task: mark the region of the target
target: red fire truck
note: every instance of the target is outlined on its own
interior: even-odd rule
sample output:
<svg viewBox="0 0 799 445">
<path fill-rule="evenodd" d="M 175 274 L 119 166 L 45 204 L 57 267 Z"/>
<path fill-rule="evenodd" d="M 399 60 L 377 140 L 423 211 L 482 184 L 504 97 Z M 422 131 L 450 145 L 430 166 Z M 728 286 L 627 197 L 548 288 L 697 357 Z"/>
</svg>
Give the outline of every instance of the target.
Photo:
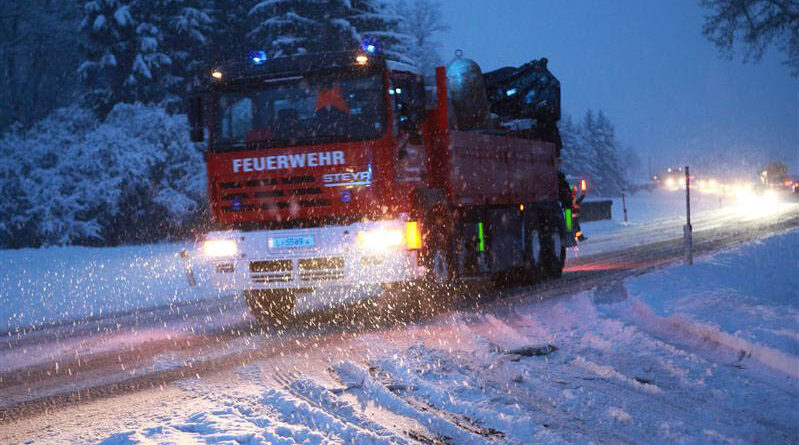
<svg viewBox="0 0 799 445">
<path fill-rule="evenodd" d="M 205 235 L 200 253 L 212 266 L 212 279 L 216 287 L 243 293 L 255 314 L 264 318 L 285 316 L 292 311 L 324 307 L 372 296 L 394 286 L 425 282 L 440 290 L 455 280 L 520 272 L 533 279 L 559 277 L 564 264 L 566 232 L 558 191 L 559 137 L 541 137 L 543 124 L 557 128 L 534 110 L 555 109 L 559 119 L 559 82 L 549 73 L 550 84 L 557 86 L 557 97 L 545 95 L 529 82 L 548 72 L 545 58 L 525 68 L 527 72 L 506 69 L 483 83 L 477 65 L 465 58 L 459 67 L 437 68 L 434 87 L 428 88 L 415 68 L 373 52 L 302 55 L 266 60 L 260 52 L 245 62 L 216 65 L 188 104 L 193 141 L 208 141 L 205 156 L 211 212 L 217 229 Z M 521 96 L 529 119 L 504 119 L 493 110 L 515 109 L 506 99 Z"/>
</svg>

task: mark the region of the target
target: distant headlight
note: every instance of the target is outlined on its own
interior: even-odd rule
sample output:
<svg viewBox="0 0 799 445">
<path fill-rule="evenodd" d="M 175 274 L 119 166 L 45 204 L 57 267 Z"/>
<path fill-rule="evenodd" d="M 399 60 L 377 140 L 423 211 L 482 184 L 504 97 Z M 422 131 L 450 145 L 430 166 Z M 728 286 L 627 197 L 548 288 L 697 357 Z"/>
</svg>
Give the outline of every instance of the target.
<svg viewBox="0 0 799 445">
<path fill-rule="evenodd" d="M 208 240 L 204 242 L 202 248 L 204 256 L 213 258 L 230 257 L 236 256 L 238 252 L 237 244 L 234 240 L 224 239 L 220 239 L 216 240 Z"/>
<path fill-rule="evenodd" d="M 358 245 L 364 249 L 376 251 L 381 251 L 393 247 L 402 245 L 404 241 L 403 232 L 401 229 L 377 229 L 379 230 L 362 231 L 358 233 L 357 238 Z"/>
</svg>

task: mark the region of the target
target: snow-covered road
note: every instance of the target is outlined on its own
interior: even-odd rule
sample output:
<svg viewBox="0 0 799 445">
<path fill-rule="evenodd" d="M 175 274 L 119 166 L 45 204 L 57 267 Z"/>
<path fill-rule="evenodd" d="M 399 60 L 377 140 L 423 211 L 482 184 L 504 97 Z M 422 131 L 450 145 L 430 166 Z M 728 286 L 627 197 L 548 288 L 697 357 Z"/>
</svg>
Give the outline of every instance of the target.
<svg viewBox="0 0 799 445">
<path fill-rule="evenodd" d="M 669 236 L 654 236 L 646 223 L 589 231 L 591 242 L 571 262 L 563 281 L 499 290 L 468 288 L 452 306 L 417 313 L 394 307 L 357 307 L 306 316 L 283 332 L 261 332 L 240 302 L 223 298 L 179 300 L 170 305 L 12 332 L 0 349 L 0 443 L 79 443 L 105 441 L 109 443 L 560 443 L 589 442 L 642 443 L 794 443 L 798 440 L 799 316 L 796 273 L 799 268 L 799 212 L 793 207 L 766 217 L 718 224 L 723 214 L 699 216 L 696 247 L 705 254 L 749 242 L 744 248 L 703 258 L 694 268 L 670 267 L 652 274 L 651 269 L 680 259 L 680 242 Z M 673 231 L 672 224 L 661 223 L 661 232 Z"/>
</svg>

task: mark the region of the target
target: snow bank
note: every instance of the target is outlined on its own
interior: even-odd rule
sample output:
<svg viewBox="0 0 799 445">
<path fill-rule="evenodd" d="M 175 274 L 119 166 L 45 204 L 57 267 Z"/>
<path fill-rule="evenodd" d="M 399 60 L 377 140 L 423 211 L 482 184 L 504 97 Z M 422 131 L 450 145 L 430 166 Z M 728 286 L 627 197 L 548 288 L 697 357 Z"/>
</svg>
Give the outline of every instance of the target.
<svg viewBox="0 0 799 445">
<path fill-rule="evenodd" d="M 799 231 L 792 231 L 785 235 L 778 236 L 696 262 L 693 266 L 677 266 L 627 280 L 625 285 L 631 300 L 618 306 L 625 311 L 624 316 L 637 322 L 640 326 L 661 336 L 675 337 L 687 343 L 712 343 L 727 348 L 742 361 L 751 362 L 750 357 L 767 366 L 795 378 L 799 378 L 799 272 Z"/>
<path fill-rule="evenodd" d="M 189 244 L 158 244 L 142 246 L 129 246 L 110 248 L 60 247 L 41 249 L 0 250 L 0 332 L 29 326 L 81 320 L 116 313 L 139 310 L 215 296 L 212 288 L 201 285 L 208 282 L 202 276 L 202 270 L 197 270 L 200 287 L 190 287 L 186 276 L 185 261 L 177 256 L 181 249 L 190 248 Z"/>
</svg>

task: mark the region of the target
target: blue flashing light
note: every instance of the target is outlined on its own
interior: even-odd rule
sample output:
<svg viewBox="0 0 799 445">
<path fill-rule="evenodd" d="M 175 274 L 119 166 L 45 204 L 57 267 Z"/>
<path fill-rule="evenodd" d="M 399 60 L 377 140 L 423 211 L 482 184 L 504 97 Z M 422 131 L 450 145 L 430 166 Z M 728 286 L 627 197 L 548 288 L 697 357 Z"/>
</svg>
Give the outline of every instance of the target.
<svg viewBox="0 0 799 445">
<path fill-rule="evenodd" d="M 266 62 L 267 61 L 267 57 L 265 51 L 251 51 L 253 52 L 248 52 L 248 59 L 249 59 L 256 65 L 260 65 Z"/>
<path fill-rule="evenodd" d="M 515 95 L 518 91 L 516 88 L 513 88 L 506 91 L 506 95 L 509 96 Z"/>
<path fill-rule="evenodd" d="M 380 42 L 376 39 L 372 37 L 367 37 L 362 40 L 361 45 L 361 49 L 367 53 L 371 54 L 375 54 L 381 50 Z"/>
</svg>

